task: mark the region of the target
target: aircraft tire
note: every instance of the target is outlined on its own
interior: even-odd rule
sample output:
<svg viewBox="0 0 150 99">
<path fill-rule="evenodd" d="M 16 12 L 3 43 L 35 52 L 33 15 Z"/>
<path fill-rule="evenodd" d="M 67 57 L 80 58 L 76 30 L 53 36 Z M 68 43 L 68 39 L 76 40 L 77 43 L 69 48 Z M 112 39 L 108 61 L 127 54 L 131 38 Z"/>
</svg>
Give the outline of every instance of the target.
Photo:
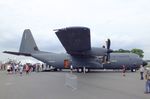
<svg viewBox="0 0 150 99">
<path fill-rule="evenodd" d="M 88 68 L 86 68 L 85 71 L 87 73 L 91 70 Z"/>
<path fill-rule="evenodd" d="M 131 69 L 131 72 L 136 72 L 136 69 Z"/>
<path fill-rule="evenodd" d="M 77 68 L 77 72 L 80 73 L 84 72 L 83 71 L 83 68 Z"/>
<path fill-rule="evenodd" d="M 55 68 L 54 71 L 58 71 L 58 68 Z"/>
<path fill-rule="evenodd" d="M 62 71 L 62 69 L 61 68 L 57 68 L 57 71 Z"/>
</svg>

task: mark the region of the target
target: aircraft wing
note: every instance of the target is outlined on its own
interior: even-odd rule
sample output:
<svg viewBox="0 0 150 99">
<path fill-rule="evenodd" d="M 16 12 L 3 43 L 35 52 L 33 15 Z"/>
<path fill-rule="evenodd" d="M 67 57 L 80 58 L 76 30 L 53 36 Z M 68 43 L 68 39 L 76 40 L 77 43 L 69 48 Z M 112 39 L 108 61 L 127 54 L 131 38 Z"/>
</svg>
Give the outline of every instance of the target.
<svg viewBox="0 0 150 99">
<path fill-rule="evenodd" d="M 27 53 L 16 52 L 8 51 L 4 51 L 3 53 L 11 54 L 16 55 L 22 55 L 27 56 L 31 56 L 31 54 Z"/>
<path fill-rule="evenodd" d="M 90 29 L 85 27 L 70 27 L 68 28 L 58 29 L 56 32 L 56 34 L 63 46 L 67 52 L 69 54 L 74 55 L 78 54 L 79 56 L 81 52 L 83 52 L 87 51 L 91 49 L 90 34 Z"/>
</svg>

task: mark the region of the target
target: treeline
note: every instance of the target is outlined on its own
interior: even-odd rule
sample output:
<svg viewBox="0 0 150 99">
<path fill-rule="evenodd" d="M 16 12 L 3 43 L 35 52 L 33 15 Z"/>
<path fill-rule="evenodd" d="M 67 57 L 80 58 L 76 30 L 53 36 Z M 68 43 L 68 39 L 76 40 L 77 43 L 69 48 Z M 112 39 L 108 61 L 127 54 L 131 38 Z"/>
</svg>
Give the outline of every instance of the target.
<svg viewBox="0 0 150 99">
<path fill-rule="evenodd" d="M 139 55 L 139 57 L 143 58 L 144 57 L 143 53 L 144 55 L 144 51 L 141 49 L 133 48 L 135 49 L 129 50 L 122 49 L 116 50 L 115 49 L 113 53 L 134 53 L 138 55 Z"/>
</svg>

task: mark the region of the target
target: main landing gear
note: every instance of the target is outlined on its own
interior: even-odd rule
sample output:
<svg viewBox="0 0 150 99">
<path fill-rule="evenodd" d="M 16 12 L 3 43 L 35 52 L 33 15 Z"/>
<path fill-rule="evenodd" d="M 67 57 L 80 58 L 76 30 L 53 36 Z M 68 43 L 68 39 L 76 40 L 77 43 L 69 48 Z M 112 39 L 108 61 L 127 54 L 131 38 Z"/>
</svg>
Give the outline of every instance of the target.
<svg viewBox="0 0 150 99">
<path fill-rule="evenodd" d="M 136 69 L 132 68 L 131 67 L 131 72 L 136 72 Z"/>
<path fill-rule="evenodd" d="M 90 71 L 90 69 L 89 68 L 83 67 L 79 67 L 81 68 L 77 68 L 77 72 L 79 73 L 83 73 L 81 72 L 86 73 Z"/>
</svg>

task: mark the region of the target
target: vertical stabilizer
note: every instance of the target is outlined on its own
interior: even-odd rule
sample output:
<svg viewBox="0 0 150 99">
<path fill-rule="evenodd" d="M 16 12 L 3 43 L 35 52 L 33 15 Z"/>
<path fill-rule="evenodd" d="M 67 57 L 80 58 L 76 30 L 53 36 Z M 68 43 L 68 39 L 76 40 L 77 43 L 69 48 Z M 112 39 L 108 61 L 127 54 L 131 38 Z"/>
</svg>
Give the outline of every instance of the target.
<svg viewBox="0 0 150 99">
<path fill-rule="evenodd" d="M 38 51 L 39 51 L 37 46 L 31 33 L 30 29 L 25 29 L 23 34 L 21 43 L 19 52 L 22 53 L 31 53 L 29 54 L 34 53 Z"/>
</svg>

